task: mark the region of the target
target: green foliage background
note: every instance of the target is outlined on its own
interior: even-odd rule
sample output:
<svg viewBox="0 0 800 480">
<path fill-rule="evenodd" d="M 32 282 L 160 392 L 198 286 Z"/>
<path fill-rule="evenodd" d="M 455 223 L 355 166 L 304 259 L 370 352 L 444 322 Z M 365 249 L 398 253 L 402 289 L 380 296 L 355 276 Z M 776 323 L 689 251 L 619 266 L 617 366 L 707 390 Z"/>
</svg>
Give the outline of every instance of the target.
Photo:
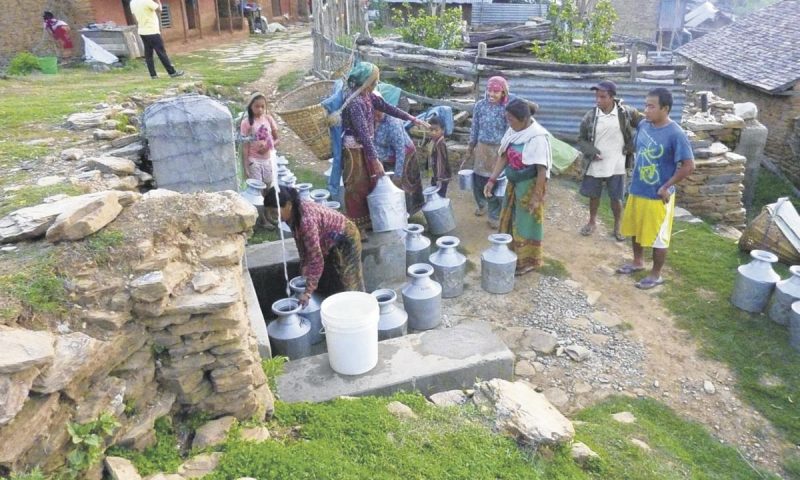
<svg viewBox="0 0 800 480">
<path fill-rule="evenodd" d="M 605 63 L 614 58 L 614 53 L 610 46 L 611 38 L 614 24 L 618 17 L 614 8 L 609 0 L 600 0 L 590 14 L 585 19 L 581 16 L 575 0 L 564 0 L 562 7 L 552 2 L 548 10 L 548 17 L 551 21 L 552 39 L 544 45 L 534 45 L 531 50 L 534 56 L 546 61 L 552 61 L 560 63 L 577 64 Z"/>
</svg>

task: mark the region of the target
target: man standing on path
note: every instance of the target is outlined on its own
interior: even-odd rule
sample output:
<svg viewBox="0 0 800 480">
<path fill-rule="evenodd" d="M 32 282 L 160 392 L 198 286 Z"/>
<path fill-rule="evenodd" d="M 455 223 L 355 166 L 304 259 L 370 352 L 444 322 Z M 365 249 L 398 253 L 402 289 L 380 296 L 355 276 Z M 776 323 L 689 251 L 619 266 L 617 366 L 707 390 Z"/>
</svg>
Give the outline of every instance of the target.
<svg viewBox="0 0 800 480">
<path fill-rule="evenodd" d="M 596 228 L 596 220 L 604 183 L 606 186 L 614 219 L 613 234 L 617 241 L 624 241 L 624 237 L 620 232 L 620 223 L 622 214 L 626 175 L 626 170 L 632 165 L 634 131 L 643 117 L 635 108 L 624 105 L 616 98 L 616 85 L 610 81 L 601 81 L 590 89 L 595 91 L 596 107 L 585 114 L 580 124 L 579 145 L 588 163 L 580 189 L 581 195 L 589 198 L 589 221 L 579 232 L 586 237 L 592 235 Z"/>
<path fill-rule="evenodd" d="M 694 169 L 694 159 L 692 149 L 685 132 L 668 117 L 673 103 L 672 95 L 666 88 L 660 87 L 650 91 L 646 97 L 645 120 L 640 123 L 635 138 L 636 155 L 630 190 L 621 225 L 621 234 L 632 237 L 633 262 L 617 269 L 618 274 L 630 274 L 644 269 L 643 247 L 653 247 L 653 266 L 649 275 L 634 285 L 641 289 L 650 289 L 664 283 L 661 274 L 670 240 L 675 203 L 675 185 L 691 174 Z"/>
<path fill-rule="evenodd" d="M 142 40 L 145 50 L 145 61 L 149 72 L 152 79 L 158 79 L 154 64 L 153 54 L 154 50 L 170 77 L 177 77 L 181 76 L 185 73 L 180 70 L 176 70 L 171 63 L 164 46 L 163 40 L 160 34 L 160 19 L 159 15 L 162 9 L 161 0 L 130 0 L 130 8 L 132 13 L 136 19 L 138 26 L 138 32 Z"/>
</svg>

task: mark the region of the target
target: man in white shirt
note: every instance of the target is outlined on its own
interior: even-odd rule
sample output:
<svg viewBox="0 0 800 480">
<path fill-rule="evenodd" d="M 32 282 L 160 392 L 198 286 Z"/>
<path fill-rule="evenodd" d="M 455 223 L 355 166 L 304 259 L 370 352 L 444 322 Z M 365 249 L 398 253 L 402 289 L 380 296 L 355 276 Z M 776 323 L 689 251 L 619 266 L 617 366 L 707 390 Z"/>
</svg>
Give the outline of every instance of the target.
<svg viewBox="0 0 800 480">
<path fill-rule="evenodd" d="M 130 0 L 130 9 L 136 20 L 138 27 L 138 32 L 143 42 L 145 49 L 145 61 L 149 72 L 152 79 L 158 79 L 154 64 L 153 54 L 154 50 L 170 77 L 177 77 L 181 76 L 185 73 L 180 70 L 176 70 L 171 63 L 164 46 L 163 40 L 160 34 L 160 14 L 162 7 L 160 0 Z"/>
<path fill-rule="evenodd" d="M 630 168 L 630 161 L 633 151 L 634 130 L 643 116 L 635 109 L 624 105 L 616 99 L 616 86 L 613 82 L 605 80 L 590 88 L 595 92 L 596 107 L 585 114 L 581 123 L 579 138 L 579 146 L 588 162 L 579 192 L 589 199 L 590 218 L 588 222 L 579 232 L 585 236 L 591 236 L 596 227 L 596 219 L 604 183 L 607 189 L 611 207 L 614 217 L 614 237 L 619 241 L 624 241 L 620 228 L 626 179 L 626 168 Z"/>
</svg>

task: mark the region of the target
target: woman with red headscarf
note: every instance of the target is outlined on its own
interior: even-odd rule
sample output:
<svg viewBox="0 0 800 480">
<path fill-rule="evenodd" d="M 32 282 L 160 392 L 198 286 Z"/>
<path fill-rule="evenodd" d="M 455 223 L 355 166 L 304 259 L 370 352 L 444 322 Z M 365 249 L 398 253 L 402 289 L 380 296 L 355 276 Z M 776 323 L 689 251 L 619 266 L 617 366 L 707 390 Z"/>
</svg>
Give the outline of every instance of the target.
<svg viewBox="0 0 800 480">
<path fill-rule="evenodd" d="M 502 199 L 497 197 L 487 198 L 484 194 L 484 188 L 493 171 L 499 157 L 498 151 L 504 134 L 508 128 L 505 113 L 505 107 L 510 101 L 508 84 L 504 78 L 499 76 L 495 76 L 488 79 L 485 98 L 476 103 L 473 112 L 471 133 L 467 158 L 473 157 L 474 161 L 473 170 L 473 193 L 477 206 L 475 213 L 476 217 L 485 214 L 488 206 L 489 225 L 493 228 L 498 228 Z"/>
<path fill-rule="evenodd" d="M 43 14 L 43 23 L 44 29 L 48 32 L 63 51 L 63 56 L 68 57 L 72 55 L 73 43 L 70 34 L 70 29 L 67 23 L 61 20 L 55 18 L 52 12 L 46 11 Z"/>
</svg>

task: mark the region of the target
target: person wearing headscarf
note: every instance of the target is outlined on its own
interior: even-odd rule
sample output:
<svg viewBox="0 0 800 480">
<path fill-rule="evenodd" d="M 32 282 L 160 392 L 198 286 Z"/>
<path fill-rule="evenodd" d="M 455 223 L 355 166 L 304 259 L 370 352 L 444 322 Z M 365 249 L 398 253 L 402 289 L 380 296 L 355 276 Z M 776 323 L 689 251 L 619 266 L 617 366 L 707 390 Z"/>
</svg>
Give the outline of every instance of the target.
<svg viewBox="0 0 800 480">
<path fill-rule="evenodd" d="M 488 198 L 483 194 L 484 188 L 499 158 L 498 152 L 502 138 L 508 128 L 505 113 L 505 106 L 510 102 L 508 83 L 503 77 L 495 76 L 488 79 L 485 97 L 476 103 L 472 115 L 472 124 L 467 159 L 473 157 L 473 195 L 477 206 L 475 212 L 475 216 L 481 216 L 485 214 L 488 206 L 488 223 L 493 228 L 497 228 L 501 209 L 501 197 Z"/>
<path fill-rule="evenodd" d="M 516 275 L 525 274 L 541 266 L 543 261 L 542 250 L 545 190 L 552 166 L 550 139 L 550 133 L 532 118 L 531 105 L 522 99 L 513 99 L 506 107 L 506 117 L 509 127 L 501 140 L 499 151 L 500 157 L 484 189 L 484 195 L 490 199 L 498 177 L 504 173 L 508 181 L 505 192 L 504 202 L 500 217 L 499 227 L 500 233 L 510 233 L 514 239 L 512 245 L 517 256 Z"/>
<path fill-rule="evenodd" d="M 402 120 L 388 116 L 378 110 L 374 112 L 376 123 L 374 142 L 379 157 L 385 169 L 391 169 L 394 173 L 392 181 L 405 192 L 407 212 L 411 215 L 421 210 L 424 200 L 421 177 L 416 154 L 416 146 L 406 131 Z"/>
<path fill-rule="evenodd" d="M 353 220 L 362 232 L 371 227 L 367 198 L 378 178 L 384 175 L 384 170 L 379 160 L 374 142 L 375 128 L 375 110 L 380 111 L 390 116 L 428 127 L 427 123 L 389 104 L 373 92 L 379 80 L 379 69 L 371 63 L 361 62 L 353 67 L 347 76 L 347 90 L 345 104 L 342 110 L 342 123 L 344 130 L 342 162 L 345 188 L 344 201 L 344 213 Z"/>
</svg>

